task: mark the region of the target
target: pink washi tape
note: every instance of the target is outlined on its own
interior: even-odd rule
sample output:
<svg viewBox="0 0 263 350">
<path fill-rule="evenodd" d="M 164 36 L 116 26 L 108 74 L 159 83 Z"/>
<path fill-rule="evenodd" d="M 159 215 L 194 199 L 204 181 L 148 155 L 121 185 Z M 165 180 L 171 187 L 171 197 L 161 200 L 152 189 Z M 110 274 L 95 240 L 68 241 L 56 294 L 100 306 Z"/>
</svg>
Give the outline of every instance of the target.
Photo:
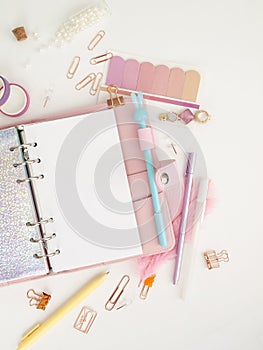
<svg viewBox="0 0 263 350">
<path fill-rule="evenodd" d="M 1 106 L 6 103 L 10 95 L 10 85 L 8 81 L 2 76 L 0 76 L 0 106 Z"/>
<path fill-rule="evenodd" d="M 7 116 L 12 117 L 18 117 L 22 115 L 28 110 L 30 102 L 30 98 L 28 93 L 21 85 L 14 83 L 8 83 L 10 88 L 10 93 L 8 98 L 5 103 L 1 105 L 0 112 Z"/>
</svg>

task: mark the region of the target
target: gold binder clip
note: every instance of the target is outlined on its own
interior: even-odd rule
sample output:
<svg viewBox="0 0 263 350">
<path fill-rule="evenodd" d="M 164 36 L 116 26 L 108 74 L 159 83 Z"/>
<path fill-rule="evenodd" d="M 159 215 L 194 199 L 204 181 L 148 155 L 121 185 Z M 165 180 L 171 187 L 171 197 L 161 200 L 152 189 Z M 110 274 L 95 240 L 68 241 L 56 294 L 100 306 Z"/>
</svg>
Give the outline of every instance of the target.
<svg viewBox="0 0 263 350">
<path fill-rule="evenodd" d="M 145 279 L 143 287 L 140 294 L 140 298 L 144 300 L 146 299 L 150 289 L 152 286 L 154 282 L 154 280 L 156 276 L 154 273 L 153 275 L 152 275 L 146 279 Z"/>
<path fill-rule="evenodd" d="M 94 57 L 90 59 L 90 64 L 94 65 L 107 61 L 113 57 L 113 54 L 110 52 L 108 52 L 108 53 Z"/>
<path fill-rule="evenodd" d="M 95 96 L 99 89 L 101 82 L 101 81 L 103 77 L 103 73 L 99 72 L 96 76 L 89 91 L 90 95 Z"/>
<path fill-rule="evenodd" d="M 80 62 L 80 58 L 79 56 L 75 56 L 72 61 L 67 73 L 67 77 L 68 79 L 72 79 L 74 76 L 79 66 Z"/>
<path fill-rule="evenodd" d="M 225 249 L 218 253 L 217 254 L 215 250 L 209 250 L 204 253 L 204 256 L 209 270 L 210 269 L 219 268 L 220 266 L 219 262 L 227 262 L 229 261 L 229 257 L 227 252 Z"/>
<path fill-rule="evenodd" d="M 112 294 L 108 300 L 105 305 L 105 309 L 108 311 L 111 311 L 114 307 L 121 296 L 123 292 L 130 280 L 130 278 L 128 275 L 124 275 L 120 281 Z"/>
<path fill-rule="evenodd" d="M 51 298 L 51 295 L 48 294 L 43 292 L 41 293 L 36 293 L 33 289 L 29 289 L 27 292 L 27 296 L 29 300 L 29 305 L 32 306 L 36 306 L 37 309 L 45 310 L 48 303 Z"/>
<path fill-rule="evenodd" d="M 76 84 L 75 88 L 76 90 L 80 90 L 87 86 L 89 84 L 96 78 L 96 74 L 95 73 L 91 73 L 89 74 L 80 81 L 80 82 Z"/>
<path fill-rule="evenodd" d="M 97 312 L 85 306 L 83 306 L 74 324 L 74 328 L 79 331 L 83 333 L 87 334 L 91 327 L 97 315 Z"/>
<path fill-rule="evenodd" d="M 115 107 L 121 105 L 125 105 L 123 96 L 119 96 L 118 93 L 118 89 L 117 85 L 109 85 L 107 89 L 110 95 L 110 99 L 107 100 L 107 104 L 109 108 Z M 114 96 L 116 97 L 113 97 Z"/>
<path fill-rule="evenodd" d="M 90 51 L 94 49 L 102 39 L 105 35 L 106 34 L 104 30 L 100 30 L 90 42 L 88 46 L 88 50 L 90 50 Z"/>
</svg>

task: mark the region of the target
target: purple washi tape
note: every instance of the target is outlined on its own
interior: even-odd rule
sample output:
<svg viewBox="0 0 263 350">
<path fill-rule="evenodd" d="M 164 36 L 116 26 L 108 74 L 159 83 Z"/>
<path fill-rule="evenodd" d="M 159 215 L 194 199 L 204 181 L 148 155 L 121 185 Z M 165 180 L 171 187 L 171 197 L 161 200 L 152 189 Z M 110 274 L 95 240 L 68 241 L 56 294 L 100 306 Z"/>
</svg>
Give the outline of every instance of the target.
<svg viewBox="0 0 263 350">
<path fill-rule="evenodd" d="M 10 85 L 8 81 L 2 76 L 0 74 L 0 106 L 1 106 L 6 103 L 10 95 Z M 1 83 L 2 81 L 2 85 Z"/>
</svg>

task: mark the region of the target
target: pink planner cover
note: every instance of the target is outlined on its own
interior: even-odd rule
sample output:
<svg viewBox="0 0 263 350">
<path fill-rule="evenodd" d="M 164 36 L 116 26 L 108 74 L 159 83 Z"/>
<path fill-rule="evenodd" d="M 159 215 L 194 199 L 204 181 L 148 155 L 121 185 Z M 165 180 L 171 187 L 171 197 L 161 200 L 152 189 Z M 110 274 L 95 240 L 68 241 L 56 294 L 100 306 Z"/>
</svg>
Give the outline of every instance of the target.
<svg viewBox="0 0 263 350">
<path fill-rule="evenodd" d="M 158 187 L 160 200 L 166 228 L 168 243 L 167 247 L 161 247 L 158 240 L 154 218 L 154 214 L 145 163 L 142 151 L 140 147 L 138 136 L 138 125 L 133 120 L 134 107 L 129 103 L 124 106 L 119 106 L 114 109 L 119 135 L 121 142 L 123 155 L 135 213 L 142 245 L 143 255 L 152 255 L 171 250 L 174 246 L 175 240 L 172 224 L 173 218 L 176 216 L 178 208 L 174 204 L 173 198 L 176 198 L 176 189 L 171 182 L 169 186 L 165 188 L 159 180 L 158 174 L 162 173 L 162 168 L 172 178 L 176 176 L 175 162 L 171 161 L 159 162 L 155 156 L 156 176 L 156 183 Z M 32 119 L 28 121 L 28 123 L 45 121 L 49 120 L 53 120 L 75 116 L 82 114 L 93 113 L 107 108 L 105 104 L 101 104 L 59 115 L 51 115 L 40 120 Z M 126 147 L 128 140 L 133 140 L 133 147 Z M 31 279 L 29 275 L 26 279 Z M 139 186 L 143 183 L 143 187 Z M 32 276 L 34 279 L 36 276 Z"/>
</svg>

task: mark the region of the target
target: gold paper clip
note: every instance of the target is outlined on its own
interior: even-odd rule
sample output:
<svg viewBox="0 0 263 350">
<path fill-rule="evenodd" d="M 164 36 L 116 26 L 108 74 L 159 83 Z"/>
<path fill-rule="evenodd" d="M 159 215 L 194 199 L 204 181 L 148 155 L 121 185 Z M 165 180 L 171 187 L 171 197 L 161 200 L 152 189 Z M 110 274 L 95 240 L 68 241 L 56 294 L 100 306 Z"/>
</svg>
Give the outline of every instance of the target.
<svg viewBox="0 0 263 350">
<path fill-rule="evenodd" d="M 102 39 L 105 35 L 106 34 L 104 30 L 100 30 L 90 42 L 88 46 L 88 50 L 90 50 L 90 51 L 94 49 Z"/>
<path fill-rule="evenodd" d="M 32 306 L 36 306 L 37 309 L 45 310 L 48 303 L 51 298 L 51 295 L 48 294 L 43 292 L 41 293 L 36 293 L 33 289 L 29 289 L 27 292 L 27 296 L 29 300 L 29 305 Z"/>
<path fill-rule="evenodd" d="M 90 95 L 95 96 L 99 89 L 103 75 L 100 71 L 96 76 L 89 91 Z"/>
<path fill-rule="evenodd" d="M 96 78 L 96 74 L 95 73 L 91 73 L 85 77 L 77 84 L 76 84 L 75 88 L 76 90 L 80 90 L 85 87 L 89 84 Z"/>
<path fill-rule="evenodd" d="M 69 68 L 67 73 L 67 77 L 68 79 L 72 79 L 74 76 L 79 66 L 80 62 L 80 58 L 79 56 L 75 56 L 72 61 Z"/>
<path fill-rule="evenodd" d="M 146 279 L 145 279 L 143 287 L 140 294 L 140 298 L 144 300 L 146 299 L 150 288 L 151 288 L 154 282 L 154 280 L 156 276 L 154 273 L 153 275 L 152 275 Z"/>
<path fill-rule="evenodd" d="M 119 96 L 118 93 L 118 89 L 117 85 L 109 85 L 107 89 L 110 95 L 110 99 L 107 100 L 107 104 L 109 108 L 115 107 L 121 105 L 125 105 L 123 96 Z M 116 95 L 115 96 L 115 97 L 112 96 Z"/>
<path fill-rule="evenodd" d="M 107 61 L 113 57 L 113 54 L 110 52 L 108 52 L 108 53 L 94 57 L 90 59 L 90 64 L 94 65 Z"/>
<path fill-rule="evenodd" d="M 220 266 L 219 262 L 227 262 L 229 261 L 229 257 L 227 252 L 225 249 L 218 253 L 217 254 L 215 250 L 209 250 L 204 253 L 204 256 L 209 270 L 210 269 L 219 268 Z"/>
<path fill-rule="evenodd" d="M 79 331 L 83 333 L 87 334 L 91 327 L 97 315 L 97 312 L 85 306 L 83 306 L 74 324 L 74 328 Z"/>
<path fill-rule="evenodd" d="M 108 311 L 111 311 L 114 307 L 119 299 L 123 292 L 130 280 L 130 278 L 128 275 L 124 275 L 120 281 L 112 294 L 108 300 L 105 305 L 105 309 Z"/>
</svg>

